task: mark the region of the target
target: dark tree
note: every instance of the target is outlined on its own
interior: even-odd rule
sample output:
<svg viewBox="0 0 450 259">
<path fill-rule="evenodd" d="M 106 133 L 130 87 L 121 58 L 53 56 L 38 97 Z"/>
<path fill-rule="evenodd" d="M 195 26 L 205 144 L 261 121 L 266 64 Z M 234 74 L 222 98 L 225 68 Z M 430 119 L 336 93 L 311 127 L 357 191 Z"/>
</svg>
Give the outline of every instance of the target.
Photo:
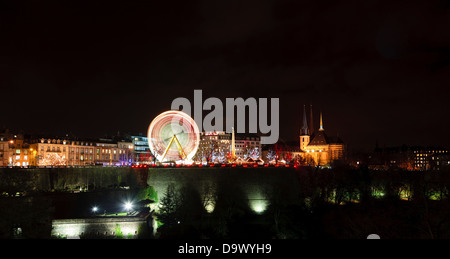
<svg viewBox="0 0 450 259">
<path fill-rule="evenodd" d="M 161 230 L 167 229 L 176 226 L 180 220 L 179 213 L 179 209 L 181 202 L 179 195 L 176 190 L 174 184 L 169 184 L 166 192 L 164 196 L 160 201 L 159 210 L 156 215 L 158 219 L 163 225 L 161 226 Z"/>
</svg>

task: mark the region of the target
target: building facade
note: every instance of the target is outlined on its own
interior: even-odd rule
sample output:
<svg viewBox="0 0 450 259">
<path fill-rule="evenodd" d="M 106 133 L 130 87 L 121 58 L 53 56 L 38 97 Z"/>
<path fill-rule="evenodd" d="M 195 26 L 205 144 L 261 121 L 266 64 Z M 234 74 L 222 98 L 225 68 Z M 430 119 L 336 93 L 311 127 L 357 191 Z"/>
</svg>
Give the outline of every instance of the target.
<svg viewBox="0 0 450 259">
<path fill-rule="evenodd" d="M 320 127 L 316 133 L 312 128 L 308 126 L 306 115 L 306 107 L 304 107 L 303 124 L 300 133 L 300 143 L 301 157 L 306 165 L 319 166 L 325 166 L 333 164 L 335 162 L 345 160 L 345 144 L 339 137 L 329 136 L 326 134 L 323 126 L 323 121 L 322 114 L 320 114 Z M 311 120 L 310 118 L 311 125 L 313 120 L 312 115 L 312 106 L 311 109 Z"/>
<path fill-rule="evenodd" d="M 200 139 L 199 148 L 195 157 L 194 160 L 204 162 L 225 163 L 233 160 L 232 156 L 233 150 L 233 133 L 229 133 L 222 131 L 214 131 L 212 132 L 204 132 L 200 133 Z M 234 160 L 245 160 L 249 158 L 256 160 L 261 157 L 261 146 L 260 137 L 255 134 L 238 134 L 234 134 Z"/>
<path fill-rule="evenodd" d="M 440 147 L 412 147 L 411 150 L 412 160 L 410 155 L 409 158 L 413 161 L 413 165 L 415 170 L 429 170 L 438 171 L 442 169 L 450 167 L 450 155 L 448 149 Z"/>
<path fill-rule="evenodd" d="M 9 141 L 5 140 L 7 139 L 3 137 L 0 137 L 0 167 L 4 167 L 8 166 L 9 154 Z"/>
<path fill-rule="evenodd" d="M 116 144 L 118 144 L 119 152 L 119 159 L 123 165 L 130 165 L 134 164 L 135 160 L 134 150 L 135 148 L 133 142 L 129 141 L 120 141 Z"/>
<path fill-rule="evenodd" d="M 8 129 L 1 129 L 0 132 L 0 167 L 5 167 L 9 165 L 10 151 L 10 144 L 12 144 L 13 136 L 10 134 Z"/>
<path fill-rule="evenodd" d="M 427 146 L 413 146 L 401 145 L 403 146 L 385 147 L 381 148 L 377 146 L 374 151 L 358 159 L 352 159 L 357 161 L 352 163 L 355 165 L 366 165 L 368 168 L 378 170 L 386 170 L 390 168 L 399 168 L 411 171 L 429 171 L 427 170 L 437 171 L 450 168 L 450 154 L 448 148 Z"/>
<path fill-rule="evenodd" d="M 12 138 L 9 142 L 9 152 L 8 165 L 11 166 L 29 166 L 31 162 L 34 158 L 35 151 L 30 145 L 24 138 L 23 135 L 14 135 L 13 140 Z"/>
<path fill-rule="evenodd" d="M 148 137 L 144 136 L 141 134 L 137 135 L 134 135 L 130 136 L 132 145 L 133 145 L 134 149 L 134 161 L 137 165 L 142 164 L 148 164 L 153 162 L 153 156 L 151 153 L 148 142 Z"/>
<path fill-rule="evenodd" d="M 194 160 L 198 162 L 202 162 L 223 163 L 228 162 L 231 158 L 231 146 L 232 134 L 221 131 L 213 131 L 211 132 L 201 132 L 200 135 L 199 147 L 195 156 L 194 155 Z"/>
<path fill-rule="evenodd" d="M 134 155 L 131 143 L 127 142 L 119 143 L 101 141 L 85 140 L 75 140 L 56 138 L 41 138 L 25 140 L 18 138 L 6 142 L 2 141 L 3 148 L 7 145 L 9 150 L 1 152 L 6 156 L 8 153 L 8 159 L 2 159 L 8 161 L 7 166 L 101 166 L 118 166 L 128 165 L 132 164 L 129 162 Z"/>
<path fill-rule="evenodd" d="M 261 158 L 262 150 L 261 145 L 260 136 L 259 136 L 255 134 L 236 134 L 235 137 L 235 149 L 236 157 L 239 158 L 246 159 L 250 158 L 254 160 L 260 159 Z"/>
</svg>

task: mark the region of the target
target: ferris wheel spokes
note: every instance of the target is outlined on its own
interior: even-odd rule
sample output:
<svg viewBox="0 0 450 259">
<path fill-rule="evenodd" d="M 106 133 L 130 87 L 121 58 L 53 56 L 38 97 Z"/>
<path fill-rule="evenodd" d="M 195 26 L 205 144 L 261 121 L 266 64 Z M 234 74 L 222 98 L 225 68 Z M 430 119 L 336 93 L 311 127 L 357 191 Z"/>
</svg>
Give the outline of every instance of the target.
<svg viewBox="0 0 450 259">
<path fill-rule="evenodd" d="M 172 110 L 163 113 L 157 116 L 151 123 L 148 130 L 149 147 L 154 156 L 156 157 L 159 162 L 171 162 L 169 161 L 185 163 L 191 162 L 198 149 L 200 138 L 198 126 L 192 118 L 184 112 Z M 175 142 L 176 149 L 172 148 Z"/>
<path fill-rule="evenodd" d="M 181 145 L 178 140 L 178 139 L 175 134 L 171 139 L 162 156 L 161 161 L 164 161 L 164 159 L 167 153 L 174 141 L 176 141 L 175 142 L 180 153 L 180 155 L 183 160 L 186 159 L 186 154 L 185 154 Z"/>
</svg>

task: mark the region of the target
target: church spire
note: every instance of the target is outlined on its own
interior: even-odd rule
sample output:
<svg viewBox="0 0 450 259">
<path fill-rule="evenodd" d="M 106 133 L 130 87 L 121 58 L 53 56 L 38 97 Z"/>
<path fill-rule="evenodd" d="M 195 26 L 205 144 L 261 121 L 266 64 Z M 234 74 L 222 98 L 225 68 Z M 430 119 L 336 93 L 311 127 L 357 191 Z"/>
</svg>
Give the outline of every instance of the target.
<svg viewBox="0 0 450 259">
<path fill-rule="evenodd" d="M 310 120 L 309 131 L 310 135 L 313 135 L 314 131 L 314 127 L 313 116 L 312 103 L 310 106 Z"/>
<path fill-rule="evenodd" d="M 303 119 L 303 123 L 300 134 L 303 135 L 309 135 L 308 132 L 309 132 L 308 128 L 306 112 L 306 105 L 304 105 Z"/>
<path fill-rule="evenodd" d="M 319 131 L 324 131 L 323 124 L 322 111 L 320 114 L 320 126 Z"/>
</svg>

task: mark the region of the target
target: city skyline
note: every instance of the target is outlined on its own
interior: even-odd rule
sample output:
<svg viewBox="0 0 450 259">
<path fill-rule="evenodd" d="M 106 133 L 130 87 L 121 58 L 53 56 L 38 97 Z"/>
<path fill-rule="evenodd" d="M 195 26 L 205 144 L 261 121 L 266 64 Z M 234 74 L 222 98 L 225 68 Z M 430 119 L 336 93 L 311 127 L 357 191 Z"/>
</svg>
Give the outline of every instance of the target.
<svg viewBox="0 0 450 259">
<path fill-rule="evenodd" d="M 0 239 L 142 239 L 151 254 L 176 255 L 254 255 L 301 254 L 303 240 L 372 239 L 450 239 L 450 110 L 450 0 L 387 0 L 313 1 L 291 0 L 96 1 L 0 1 L 0 106 Z M 104 257 L 106 252 L 130 254 L 130 249 L 101 247 L 95 249 Z M 324 249 L 329 251 L 345 250 L 346 254 L 353 249 Z"/>
<path fill-rule="evenodd" d="M 301 126 L 303 105 L 313 104 L 316 118 L 322 111 L 329 133 L 340 136 L 353 149 L 370 151 L 378 140 L 379 145 L 394 146 L 403 144 L 450 146 L 450 140 L 444 137 L 448 128 L 449 109 L 445 93 L 449 82 L 449 39 L 446 33 L 450 21 L 448 17 L 449 6 L 441 1 L 414 2 L 368 1 L 361 3 L 303 3 L 291 1 L 231 2 L 226 5 L 204 1 L 174 5 L 163 3 L 138 3 L 127 5 L 112 1 L 105 5 L 98 4 L 86 5 L 54 2 L 38 3 L 25 1 L 24 5 L 14 2 L 4 3 L 0 14 L 5 41 L 0 42 L 2 94 L 2 103 L 13 110 L 3 114 L 0 126 L 38 133 L 59 134 L 71 133 L 79 137 L 111 135 L 117 132 L 144 132 L 152 119 L 161 112 L 170 108 L 171 101 L 178 97 L 192 98 L 193 89 L 203 89 L 204 98 L 253 97 L 280 98 L 280 138 L 287 141 L 296 139 Z"/>
<path fill-rule="evenodd" d="M 21 134 L 33 138 L 62 138 L 84 140 L 92 141 L 96 140 L 129 136 L 133 135 L 147 137 L 145 132 L 147 128 L 140 131 L 123 131 L 120 129 L 115 130 L 117 131 L 105 132 L 97 135 L 89 134 L 78 134 L 72 130 L 64 132 L 54 131 L 54 129 L 46 129 L 36 130 L 37 127 L 26 126 L 19 129 L 7 127 L 4 125 L 0 130 L 4 131 L 9 131 L 10 134 Z M 402 142 L 389 142 L 380 137 L 380 138 L 371 139 L 361 145 L 355 145 L 354 147 L 352 142 L 347 151 L 354 152 L 370 152 L 379 147 L 408 146 L 422 146 L 433 147 L 448 148 L 447 142 L 431 142 L 417 141 L 408 143 Z M 295 121 L 294 125 L 298 124 L 302 127 L 295 129 L 298 133 L 296 137 L 289 139 L 283 138 L 285 137 L 281 135 L 277 143 L 287 143 L 291 144 L 294 142 L 299 142 L 299 138 L 300 138 L 304 129 L 303 127 L 304 118 L 300 121 Z M 315 116 L 311 113 L 308 112 L 309 119 L 307 123 L 308 125 L 309 123 L 308 130 L 318 131 L 322 126 L 323 111 L 322 113 L 320 110 L 318 118 L 322 121 L 319 124 L 318 120 L 314 120 Z M 327 125 L 327 131 L 334 133 L 335 137 L 343 138 L 345 143 L 347 140 L 344 136 L 349 135 L 344 132 L 337 131 L 333 129 L 329 130 Z M 312 110 L 313 105 L 310 106 L 309 110 Z M 283 132 L 283 128 L 279 131 Z M 264 135 L 259 133 L 256 135 Z M 82 132 L 79 129 L 78 132 Z"/>
</svg>

